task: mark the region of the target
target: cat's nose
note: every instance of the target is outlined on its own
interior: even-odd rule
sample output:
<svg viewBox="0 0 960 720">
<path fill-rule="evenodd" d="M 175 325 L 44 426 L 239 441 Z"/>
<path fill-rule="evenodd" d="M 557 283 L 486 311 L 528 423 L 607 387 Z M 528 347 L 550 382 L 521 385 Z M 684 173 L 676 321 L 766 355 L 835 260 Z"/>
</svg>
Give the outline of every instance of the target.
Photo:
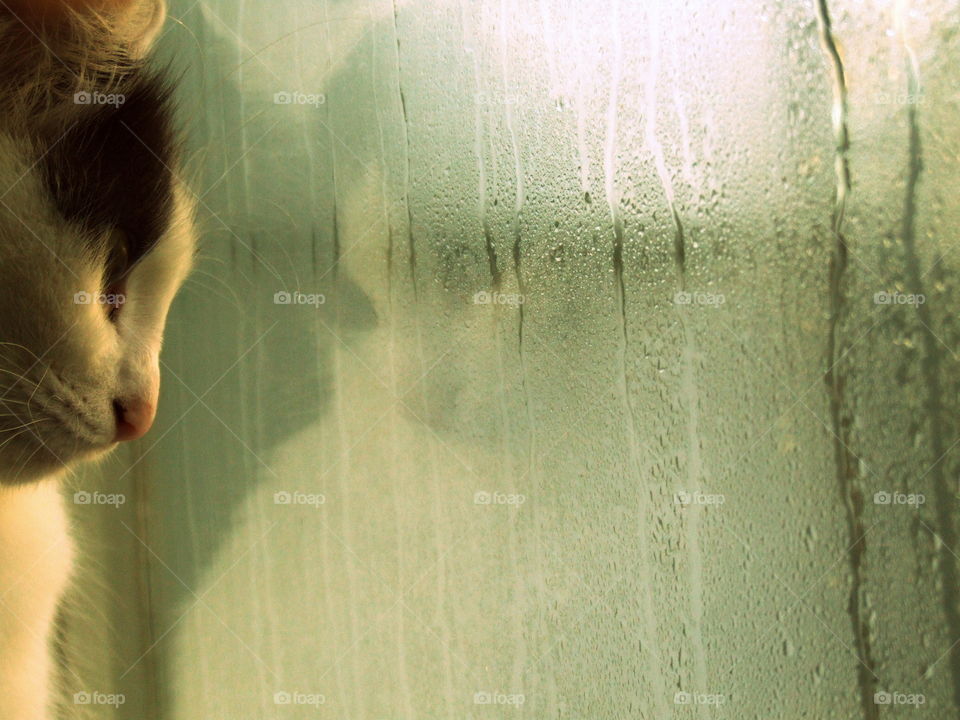
<svg viewBox="0 0 960 720">
<path fill-rule="evenodd" d="M 121 442 L 135 440 L 146 434 L 152 426 L 156 410 L 155 404 L 145 400 L 134 399 L 132 400 L 114 400 L 114 407 L 116 418 L 116 429 L 115 442 Z"/>
</svg>

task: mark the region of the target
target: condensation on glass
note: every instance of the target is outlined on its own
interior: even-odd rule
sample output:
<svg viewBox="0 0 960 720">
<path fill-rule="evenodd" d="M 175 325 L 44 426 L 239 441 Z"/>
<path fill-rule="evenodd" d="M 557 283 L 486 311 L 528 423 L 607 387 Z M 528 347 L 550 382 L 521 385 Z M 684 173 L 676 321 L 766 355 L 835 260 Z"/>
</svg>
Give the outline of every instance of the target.
<svg viewBox="0 0 960 720">
<path fill-rule="evenodd" d="M 198 270 L 171 315 L 160 423 L 133 471 L 127 531 L 116 531 L 127 562 L 111 571 L 131 587 L 119 604 L 143 604 L 112 669 L 143 718 L 306 718 L 874 718 L 921 703 L 930 718 L 960 714 L 957 367 L 958 93 L 957 5 L 946 1 L 672 2 L 587 1 L 253 2 L 175 1 L 164 51 L 184 73 L 181 95 L 205 240 Z"/>
</svg>

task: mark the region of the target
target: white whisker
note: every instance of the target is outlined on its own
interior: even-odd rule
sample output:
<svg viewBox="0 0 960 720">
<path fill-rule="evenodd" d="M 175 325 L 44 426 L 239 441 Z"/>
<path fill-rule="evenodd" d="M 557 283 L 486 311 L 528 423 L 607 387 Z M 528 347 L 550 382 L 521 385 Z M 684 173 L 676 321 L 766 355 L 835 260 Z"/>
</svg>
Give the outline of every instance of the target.
<svg viewBox="0 0 960 720">
<path fill-rule="evenodd" d="M 13 371 L 8 370 L 0 368 L 0 373 L 4 373 L 15 376 L 17 380 L 14 384 L 15 386 L 17 382 L 22 382 L 33 383 L 35 386 L 37 383 L 29 378 L 26 377 L 26 373 L 19 374 Z"/>
<path fill-rule="evenodd" d="M 38 362 L 41 360 L 35 353 L 25 346 L 15 343 L 8 342 L 4 341 L 0 341 L 0 348 L 7 347 L 12 347 L 27 352 L 32 358 Z"/>
<path fill-rule="evenodd" d="M 5 440 L 0 444 L 0 449 L 2 449 L 7 445 L 13 440 L 21 435 L 26 432 L 29 432 L 30 428 L 20 428 L 18 432 Z"/>
<path fill-rule="evenodd" d="M 0 430 L 0 434 L 11 432 L 23 429 L 44 422 L 47 418 L 41 418 L 39 419 L 33 420 L 29 423 L 25 423 L 17 427 Z"/>
</svg>

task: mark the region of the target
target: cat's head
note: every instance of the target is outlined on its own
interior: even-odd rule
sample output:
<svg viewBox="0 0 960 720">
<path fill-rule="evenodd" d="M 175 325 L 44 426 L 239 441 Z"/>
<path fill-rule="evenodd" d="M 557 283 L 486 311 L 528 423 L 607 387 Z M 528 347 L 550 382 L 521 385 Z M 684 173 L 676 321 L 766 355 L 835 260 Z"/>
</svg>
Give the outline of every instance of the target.
<svg viewBox="0 0 960 720">
<path fill-rule="evenodd" d="M 171 125 L 169 93 L 162 79 L 139 65 L 131 44 L 131 63 L 120 66 L 113 76 L 77 74 L 77 84 L 57 103 L 44 105 L 47 119 L 42 122 L 21 111 L 0 114 L 0 483 L 25 482 L 57 473 L 77 461 L 94 457 L 114 447 L 116 442 L 139 437 L 149 429 L 156 411 L 159 383 L 159 353 L 169 305 L 186 276 L 193 257 L 192 203 L 178 176 L 177 147 Z M 93 47 L 90 54 L 105 57 L 103 48 Z"/>
</svg>

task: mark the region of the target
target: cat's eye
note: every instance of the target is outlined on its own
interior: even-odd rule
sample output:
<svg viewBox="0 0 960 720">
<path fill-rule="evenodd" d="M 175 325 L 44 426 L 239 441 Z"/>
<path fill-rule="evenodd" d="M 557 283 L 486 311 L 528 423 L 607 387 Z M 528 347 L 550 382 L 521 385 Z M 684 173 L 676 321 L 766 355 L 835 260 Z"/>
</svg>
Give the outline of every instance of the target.
<svg viewBox="0 0 960 720">
<path fill-rule="evenodd" d="M 129 259 L 130 255 L 127 236 L 121 231 L 117 230 L 111 233 L 109 240 L 109 252 L 105 262 L 105 275 L 106 281 L 104 291 L 103 304 L 109 320 L 114 323 L 118 320 L 122 307 L 126 300 L 125 292 L 126 288 L 125 276 L 129 271 Z"/>
<path fill-rule="evenodd" d="M 128 241 L 125 233 L 118 230 L 110 234 L 109 253 L 106 260 L 106 270 L 105 274 L 109 285 L 113 286 L 121 283 L 125 275 L 129 269 L 129 256 Z"/>
<path fill-rule="evenodd" d="M 126 301 L 125 289 L 123 285 L 116 285 L 108 288 L 105 294 L 104 306 L 109 320 L 115 323 L 119 319 L 119 315 L 123 306 Z"/>
</svg>

